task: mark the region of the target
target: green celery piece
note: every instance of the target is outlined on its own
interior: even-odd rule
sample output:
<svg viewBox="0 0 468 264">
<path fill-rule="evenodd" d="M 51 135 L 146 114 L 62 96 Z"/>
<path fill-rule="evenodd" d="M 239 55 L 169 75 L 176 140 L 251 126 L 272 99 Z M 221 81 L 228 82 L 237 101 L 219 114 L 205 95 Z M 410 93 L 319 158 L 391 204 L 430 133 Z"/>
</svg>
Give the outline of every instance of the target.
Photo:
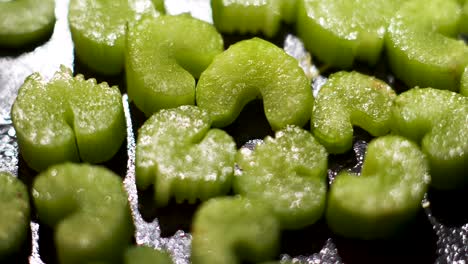
<svg viewBox="0 0 468 264">
<path fill-rule="evenodd" d="M 237 117 L 245 105 L 256 98 L 263 98 L 265 116 L 273 130 L 278 130 L 288 125 L 294 125 L 303 126 L 309 120 L 313 104 L 313 97 L 310 84 L 303 70 L 295 59 L 273 44 L 259 38 L 247 39 L 230 46 L 228 50 L 215 57 L 212 64 L 202 74 L 197 85 L 196 98 L 198 106 L 208 111 L 213 121 L 213 125 L 217 127 L 223 127 L 232 123 Z"/>
<path fill-rule="evenodd" d="M 449 91 L 430 88 L 421 89 L 415 88 L 401 94 L 396 98 L 393 110 L 393 122 L 392 129 L 396 133 L 404 136 L 418 143 L 420 143 L 423 151 L 428 157 L 432 182 L 432 186 L 439 189 L 450 189 L 461 188 L 468 185 L 468 178 L 466 174 L 468 166 L 468 97 Z"/>
<path fill-rule="evenodd" d="M 452 38 L 456 36 L 461 16 L 461 7 L 453 0 L 435 0 L 431 1 L 419 0 L 405 2 L 392 19 L 386 37 L 386 46 L 390 67 L 396 77 L 402 80 L 408 87 L 420 86 L 455 91 L 459 91 L 461 74 L 468 63 L 468 48 L 463 41 Z"/>
<path fill-rule="evenodd" d="M 400 3 L 405 2 L 402 0 L 362 0 L 358 1 L 338 0 L 325 1 L 319 0 L 301 0 L 298 5 L 297 32 L 299 36 L 304 42 L 307 49 L 325 63 L 340 68 L 351 68 L 355 60 L 363 61 L 371 65 L 375 64 L 379 58 L 383 49 L 385 32 L 390 20 Z"/>
<path fill-rule="evenodd" d="M 0 46 L 13 47 L 23 46 L 37 41 L 51 33 L 55 24 L 55 0 L 44 0 L 40 1 L 34 0 L 14 0 L 10 1 L 6 1 L 0 1 Z"/>
<path fill-rule="evenodd" d="M 318 93 L 312 115 L 311 130 L 320 143 L 325 146 L 330 153 L 343 153 L 351 149 L 353 136 L 353 125 L 359 126 L 374 136 L 381 136 L 386 134 L 390 131 L 391 121 L 391 112 L 393 101 L 396 96 L 395 92 L 384 82 L 374 77 L 361 74 L 357 72 L 339 72 L 332 75 Z"/>
<path fill-rule="evenodd" d="M 400 136 L 388 135 L 373 140 L 369 143 L 360 177 L 350 172 L 342 172 L 338 174 L 331 186 L 328 198 L 326 213 L 326 218 L 328 225 L 333 232 L 342 236 L 367 240 L 374 239 L 388 238 L 402 230 L 421 208 L 421 202 L 426 191 L 430 178 L 428 171 L 427 160 L 416 144 Z"/>
<path fill-rule="evenodd" d="M 160 251 L 146 246 L 133 246 L 126 249 L 124 257 L 124 263 L 127 264 L 169 264 L 173 263 L 170 257 L 170 255 L 165 252 Z"/>
<path fill-rule="evenodd" d="M 54 229 L 54 240 L 57 251 L 59 262 L 70 264 L 74 263 L 101 262 L 113 263 L 122 259 L 124 250 L 130 244 L 133 233 L 133 227 L 127 195 L 120 178 L 111 171 L 103 167 L 81 164 L 64 163 L 59 165 L 55 165 L 38 175 L 33 184 L 33 198 L 39 221 Z"/>
<path fill-rule="evenodd" d="M 327 167 L 327 153 L 324 147 L 315 140 L 310 132 L 294 126 L 289 126 L 284 129 L 276 132 L 275 138 L 266 137 L 263 143 L 256 146 L 255 150 L 244 148 L 239 151 L 236 160 L 240 170 L 234 177 L 234 189 L 236 193 L 251 198 L 257 199 L 272 208 L 274 213 L 279 219 L 282 227 L 288 229 L 297 229 L 314 223 L 322 216 L 325 206 L 327 187 L 326 183 Z"/>
<path fill-rule="evenodd" d="M 251 261 L 248 263 L 264 261 L 271 259 L 275 256 L 279 247 L 279 241 L 280 229 L 278 221 L 271 212 L 270 208 L 261 202 L 237 196 L 239 197 L 227 197 L 215 198 L 208 201 L 201 205 L 195 215 L 192 227 L 192 254 L 191 259 L 193 264 L 232 264 L 241 263 L 241 259 Z"/>
<path fill-rule="evenodd" d="M 464 73 L 463 73 L 461 81 L 460 94 L 465 95 L 463 96 L 468 96 L 468 66 L 466 67 L 465 68 Z"/>
<path fill-rule="evenodd" d="M 9 173 L 5 172 L 0 172 L 0 217 L 1 221 L 0 230 L 0 260 L 4 259 L 19 251 L 24 243 L 28 232 L 30 213 L 30 208 L 28 194 L 26 186 L 19 180 Z"/>
<path fill-rule="evenodd" d="M 211 0 L 211 4 L 214 23 L 216 27 L 220 32 L 227 33 L 232 33 L 236 32 L 242 34 L 250 33 L 254 34 L 260 31 L 268 37 L 273 37 L 278 32 L 281 21 L 281 12 L 283 7 L 286 8 L 282 0 L 264 0 L 260 1 L 256 0 Z"/>
<path fill-rule="evenodd" d="M 186 200 L 192 204 L 198 199 L 203 201 L 215 196 L 226 194 L 230 189 L 234 166 L 235 155 L 237 150 L 234 140 L 224 131 L 217 129 L 210 129 L 211 122 L 207 112 L 195 106 L 182 106 L 177 108 L 161 110 L 148 119 L 138 132 L 136 151 L 136 176 L 137 186 L 143 190 L 154 182 L 155 194 L 155 201 L 158 206 L 166 206 L 173 195 L 179 204 Z"/>
<path fill-rule="evenodd" d="M 156 18 L 145 18 L 130 27 L 127 41 L 126 60 L 125 69 L 126 67 L 127 88 L 129 96 L 134 102 L 136 106 L 148 116 L 160 109 L 169 108 L 195 103 L 195 78 L 199 77 L 201 73 L 211 62 L 215 56 L 223 51 L 223 40 L 221 36 L 212 25 L 186 15 L 177 16 L 163 16 Z"/>
<path fill-rule="evenodd" d="M 70 0 L 68 19 L 77 56 L 81 62 L 94 71 L 102 74 L 111 75 L 119 74 L 124 69 L 124 56 L 126 29 L 127 23 L 135 21 L 144 15 L 151 16 L 156 16 L 160 14 L 154 8 L 151 0 Z"/>
<path fill-rule="evenodd" d="M 125 122 L 121 95 L 118 87 L 110 87 L 105 83 L 97 84 L 95 79 L 85 80 L 81 75 L 73 78 L 69 69 L 62 67 L 50 82 L 46 84 L 38 73 L 34 73 L 26 79 L 20 90 L 12 109 L 12 117 L 17 136 L 21 154 L 28 165 L 36 171 L 45 170 L 48 166 L 66 161 L 77 161 L 81 160 L 93 163 L 98 163 L 106 161 L 113 157 L 120 147 L 125 137 Z"/>
</svg>

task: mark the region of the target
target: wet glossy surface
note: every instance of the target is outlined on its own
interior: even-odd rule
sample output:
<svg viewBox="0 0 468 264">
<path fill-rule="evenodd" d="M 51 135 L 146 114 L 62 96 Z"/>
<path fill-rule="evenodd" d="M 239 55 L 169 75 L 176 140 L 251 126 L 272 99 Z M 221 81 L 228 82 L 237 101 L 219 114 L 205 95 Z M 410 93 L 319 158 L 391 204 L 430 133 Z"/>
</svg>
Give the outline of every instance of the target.
<svg viewBox="0 0 468 264">
<path fill-rule="evenodd" d="M 391 241 L 365 242 L 340 238 L 330 233 L 323 220 L 302 230 L 282 232 L 281 255 L 276 259 L 295 257 L 305 263 L 442 263 L 457 261 L 464 263 L 468 258 L 468 211 L 466 203 L 468 199 L 466 191 L 445 193 L 431 190 L 423 204 L 424 209 L 419 213 L 412 228 L 401 236 Z M 74 60 L 74 53 L 66 18 L 67 1 L 57 1 L 57 21 L 55 30 L 51 38 L 26 50 L 17 51 L 0 49 L 0 170 L 7 170 L 19 175 L 21 179 L 30 187 L 35 173 L 26 166 L 18 154 L 14 131 L 9 116 L 10 108 L 25 77 L 36 70 L 49 79 L 61 64 L 74 68 L 75 73 L 83 73 L 87 78 L 95 77 L 100 81 L 107 81 L 112 84 L 120 84 L 124 83 L 121 77 L 107 78 L 93 74 Z M 191 242 L 190 225 L 196 206 L 182 205 L 172 205 L 157 211 L 151 202 L 152 193 L 137 192 L 135 184 L 135 134 L 146 118 L 123 96 L 127 125 L 127 141 L 113 160 L 105 164 L 121 176 L 127 189 L 136 228 L 135 242 L 167 250 L 171 253 L 176 263 L 189 263 L 190 247 Z M 246 107 L 235 123 L 225 129 L 234 136 L 238 146 L 253 146 L 258 139 L 272 133 L 269 129 L 260 102 L 254 102 Z M 52 231 L 35 220 L 33 212 L 33 220 L 31 227 L 30 241 L 16 258 L 14 263 L 56 263 L 52 242 Z M 347 154 L 330 157 L 328 177 L 331 183 L 339 170 L 344 169 L 359 171 L 370 135 L 358 130 L 354 139 L 353 150 Z M 283 29 L 278 37 L 272 40 L 299 59 L 309 76 L 317 76 L 317 69 L 309 63 L 309 55 L 303 52 L 301 45 L 293 35 L 287 34 L 288 29 Z M 208 0 L 168 0 L 165 5 L 171 14 L 189 10 L 196 17 L 211 21 L 211 14 Z M 401 86 L 393 77 L 386 74 L 385 65 L 378 64 L 375 69 L 358 68 L 361 72 L 374 75 L 386 81 L 397 91 L 401 91 Z M 315 94 L 326 78 L 320 75 L 312 81 Z M 225 36 L 225 44 L 248 37 Z M 121 90 L 125 93 L 125 86 L 121 85 Z"/>
</svg>

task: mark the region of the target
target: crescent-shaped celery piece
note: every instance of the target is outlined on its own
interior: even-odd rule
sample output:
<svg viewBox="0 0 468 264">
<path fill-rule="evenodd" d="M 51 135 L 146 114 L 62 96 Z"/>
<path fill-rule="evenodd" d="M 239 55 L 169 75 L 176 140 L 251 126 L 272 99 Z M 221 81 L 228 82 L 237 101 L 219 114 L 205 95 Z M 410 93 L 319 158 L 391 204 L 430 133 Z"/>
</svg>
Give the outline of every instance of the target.
<svg viewBox="0 0 468 264">
<path fill-rule="evenodd" d="M 8 172 L 0 172 L 0 217 L 1 221 L 0 230 L 0 261 L 19 251 L 24 243 L 28 232 L 30 213 L 29 199 L 27 189 L 23 183 Z"/>
<path fill-rule="evenodd" d="M 126 30 L 127 23 L 131 23 L 143 16 L 158 16 L 159 14 L 154 7 L 151 0 L 127 0 L 123 1 L 107 0 L 70 0 L 68 18 L 77 57 L 82 63 L 92 70 L 100 74 L 113 75 L 119 74 L 124 69 L 124 57 Z"/>
<path fill-rule="evenodd" d="M 331 186 L 328 198 L 326 213 L 326 218 L 328 225 L 333 232 L 342 236 L 368 240 L 390 238 L 403 229 L 411 220 L 421 208 L 421 202 L 426 191 L 430 178 L 428 171 L 427 161 L 417 145 L 411 141 L 399 136 L 389 135 L 374 139 L 368 146 L 360 177 L 350 172 L 342 172 L 338 174 Z"/>
<path fill-rule="evenodd" d="M 279 241 L 280 229 L 278 221 L 271 212 L 270 208 L 261 202 L 252 200 L 242 197 L 222 197 L 212 199 L 202 204 L 195 215 L 192 227 L 192 254 L 191 259 L 193 264 L 237 264 L 244 260 L 251 261 L 248 263 L 253 263 L 272 259 L 275 255 L 279 247 Z"/>
<path fill-rule="evenodd" d="M 460 94 L 465 95 L 463 96 L 468 96 L 468 66 L 466 67 L 465 68 L 464 73 L 463 73 L 461 81 Z"/>
<path fill-rule="evenodd" d="M 288 125 L 303 126 L 309 120 L 313 104 L 313 97 L 310 84 L 304 72 L 295 59 L 287 54 L 283 50 L 271 43 L 258 38 L 241 41 L 231 46 L 224 52 L 216 57 L 211 65 L 203 72 L 197 85 L 196 97 L 198 106 L 208 111 L 213 121 L 213 125 L 217 127 L 223 127 L 232 123 L 240 113 L 242 109 L 248 102 L 258 98 L 262 98 L 266 117 L 273 130 L 278 130 Z"/>
<path fill-rule="evenodd" d="M 169 108 L 195 103 L 195 81 L 211 62 L 215 56 L 223 51 L 223 40 L 221 36 L 212 25 L 185 14 L 177 16 L 163 16 L 156 18 L 145 18 L 135 24 L 130 26 L 127 40 L 126 61 L 126 68 L 127 88 L 129 96 L 134 102 L 136 106 L 148 116 L 160 109 Z"/>
<path fill-rule="evenodd" d="M 405 2 L 392 19 L 386 37 L 386 48 L 390 67 L 395 76 L 403 81 L 408 87 L 421 86 L 454 91 L 458 91 L 460 87 L 460 79 L 465 67 L 468 63 L 468 48 L 463 41 L 454 39 L 457 34 L 461 15 L 461 8 L 455 0 L 436 0 L 430 1 L 416 0 Z"/>
<path fill-rule="evenodd" d="M 268 37 L 273 37 L 278 32 L 281 21 L 281 16 L 283 5 L 287 10 L 287 6 L 283 4 L 283 0 L 264 0 L 260 1 L 256 0 L 211 0 L 211 4 L 214 23 L 216 27 L 220 32 L 227 33 L 237 33 L 244 34 L 249 33 L 253 34 L 261 32 Z"/>
<path fill-rule="evenodd" d="M 234 179 L 234 191 L 240 195 L 259 200 L 272 208 L 274 214 L 279 218 L 282 228 L 291 229 L 297 229 L 314 223 L 322 216 L 325 206 L 327 187 L 326 181 L 327 169 L 327 153 L 324 147 L 317 142 L 310 132 L 294 126 L 289 126 L 284 129 L 276 132 L 275 138 L 268 137 L 253 150 L 242 148 L 238 153 L 236 160 L 240 171 L 236 171 Z"/>
<path fill-rule="evenodd" d="M 224 131 L 217 129 L 210 129 L 211 121 L 207 112 L 195 106 L 182 106 L 177 108 L 161 110 L 149 118 L 139 130 L 136 149 L 136 181 L 139 188 L 144 189 L 154 183 L 156 206 L 166 206 L 172 196 L 178 202 L 188 201 L 193 204 L 198 199 L 203 201 L 215 196 L 226 194 L 231 189 L 231 182 L 234 170 L 234 161 L 237 150 L 234 140 Z"/>
<path fill-rule="evenodd" d="M 147 246 L 133 246 L 125 249 L 124 262 L 126 264 L 171 264 L 173 263 L 170 257 L 170 255 L 165 252 L 160 251 L 154 249 Z"/>
<path fill-rule="evenodd" d="M 468 185 L 468 178 L 466 172 L 468 169 L 468 97 L 453 92 L 428 88 L 420 89 L 414 88 L 399 95 L 395 101 L 393 111 L 393 122 L 392 129 L 396 133 L 411 139 L 421 145 L 423 151 L 428 157 L 432 182 L 432 186 L 439 189 L 451 189 L 462 188 Z"/>
<path fill-rule="evenodd" d="M 121 178 L 109 170 L 103 167 L 81 164 L 64 163 L 59 165 L 55 165 L 38 175 L 33 184 L 33 199 L 39 221 L 54 229 L 54 240 L 59 262 L 70 264 L 74 263 L 103 262 L 114 263 L 122 260 L 125 248 L 130 244 L 133 233 L 133 227 L 127 195 L 122 183 Z"/>
<path fill-rule="evenodd" d="M 298 5 L 296 29 L 299 37 L 303 40 L 306 47 L 311 53 L 325 63 L 340 68 L 351 68 L 355 60 L 362 61 L 374 66 L 383 51 L 385 32 L 390 20 L 403 0 L 362 0 L 358 1 L 338 0 L 331 0 L 327 1 L 317 0 L 301 0 Z"/>
<path fill-rule="evenodd" d="M 10 47 L 14 48 L 30 44 L 43 38 L 50 34 L 54 28 L 55 20 L 55 0 L 43 0 L 39 1 L 35 0 L 7 0 L 5 1 L 0 1 L 0 46 Z"/>
<path fill-rule="evenodd" d="M 381 136 L 386 134 L 390 131 L 391 123 L 391 110 L 393 101 L 396 96 L 395 92 L 384 82 L 374 77 L 361 74 L 357 72 L 339 72 L 332 75 L 318 93 L 312 115 L 311 130 L 320 143 L 325 146 L 330 153 L 343 153 L 351 149 L 353 137 L 353 126 L 358 126 L 369 132 L 372 136 Z"/>
<path fill-rule="evenodd" d="M 79 75 L 73 78 L 69 69 L 62 67 L 49 83 L 45 83 L 39 74 L 35 73 L 27 78 L 21 88 L 12 108 L 12 118 L 17 136 L 21 154 L 28 165 L 36 171 L 45 170 L 48 166 L 66 161 L 77 161 L 81 160 L 93 163 L 100 163 L 108 160 L 113 157 L 120 147 L 125 137 L 125 122 L 121 94 L 117 87 L 110 87 L 105 83 L 97 84 L 95 79 L 85 80 L 83 76 Z"/>
</svg>

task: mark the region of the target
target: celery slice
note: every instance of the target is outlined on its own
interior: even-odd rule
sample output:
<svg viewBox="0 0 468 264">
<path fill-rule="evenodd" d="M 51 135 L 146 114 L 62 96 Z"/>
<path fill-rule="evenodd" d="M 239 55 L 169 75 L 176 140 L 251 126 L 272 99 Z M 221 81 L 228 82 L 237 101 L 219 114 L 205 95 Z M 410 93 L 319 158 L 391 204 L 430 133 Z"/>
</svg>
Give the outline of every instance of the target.
<svg viewBox="0 0 468 264">
<path fill-rule="evenodd" d="M 352 147 L 353 131 L 353 125 L 359 126 L 374 136 L 381 136 L 386 134 L 390 131 L 391 121 L 391 108 L 396 94 L 386 83 L 376 78 L 355 72 L 339 72 L 332 75 L 318 93 L 313 111 L 312 117 L 311 128 L 315 137 L 325 146 L 330 153 L 343 153 L 347 151 Z"/>
<path fill-rule="evenodd" d="M 53 228 L 55 245 L 60 263 L 86 263 L 94 261 L 106 261 L 110 264 L 122 260 L 124 249 L 130 244 L 133 233 L 133 226 L 126 192 L 120 178 L 112 172 L 102 167 L 80 164 L 65 163 L 53 166 L 38 175 L 33 184 L 33 193 L 34 203 L 37 210 L 39 221 Z"/>
<path fill-rule="evenodd" d="M 43 0 L 39 1 L 35 0 L 16 0 L 14 1 L 0 1 L 0 46 L 13 47 L 28 45 L 45 37 L 51 33 L 55 24 L 55 0 Z"/>
<path fill-rule="evenodd" d="M 0 230 L 0 261 L 12 255 L 20 250 L 26 239 L 28 232 L 30 213 L 29 197 L 26 186 L 19 180 L 9 173 L 5 172 L 0 172 L 0 217 L 1 221 Z"/>
<path fill-rule="evenodd" d="M 347 237 L 363 239 L 389 238 L 401 231 L 411 220 L 421 208 L 421 202 L 426 191 L 430 178 L 428 171 L 427 160 L 416 144 L 400 136 L 389 135 L 375 139 L 369 144 L 360 177 L 349 172 L 342 172 L 336 176 L 329 193 L 326 214 L 327 223 L 331 230 L 337 234 Z"/>
<path fill-rule="evenodd" d="M 303 126 L 309 120 L 313 104 L 313 97 L 309 81 L 295 59 L 273 44 L 258 38 L 254 38 L 236 43 L 223 53 L 215 57 L 212 64 L 203 72 L 197 85 L 196 96 L 198 106 L 208 111 L 213 121 L 213 125 L 217 127 L 227 126 L 235 120 L 245 105 L 256 98 L 262 98 L 266 117 L 273 130 L 278 130 L 288 125 L 294 125 Z"/>
<path fill-rule="evenodd" d="M 279 245 L 279 223 L 268 207 L 262 203 L 254 200 L 250 200 L 242 197 L 223 197 L 212 199 L 204 203 L 198 210 L 195 215 L 192 228 L 192 263 L 197 264 L 232 264 L 241 263 L 241 260 L 247 260 L 254 263 L 271 259 L 274 257 Z"/>
<path fill-rule="evenodd" d="M 463 41 L 454 39 L 457 33 L 461 15 L 461 9 L 455 0 L 436 0 L 432 1 L 416 0 L 406 2 L 392 19 L 386 37 L 386 46 L 390 67 L 395 76 L 403 81 L 410 87 L 419 86 L 456 91 L 460 90 L 460 79 L 465 67 L 468 63 L 468 48 Z"/>
<path fill-rule="evenodd" d="M 324 147 L 318 143 L 308 131 L 292 126 L 288 127 L 275 133 L 275 138 L 268 137 L 253 150 L 245 148 L 240 150 L 236 160 L 240 170 L 234 179 L 234 190 L 238 193 L 247 197 L 254 198 L 271 207 L 274 213 L 279 218 L 282 228 L 297 229 L 312 224 L 320 219 L 325 208 L 326 192 L 327 153 Z"/>
<path fill-rule="evenodd" d="M 70 0 L 68 18 L 71 32 L 77 56 L 83 64 L 94 71 L 102 74 L 113 75 L 119 74 L 124 69 L 124 58 L 126 27 L 128 22 L 133 22 L 144 15 L 151 16 L 156 16 L 159 14 L 155 9 L 151 0 Z"/>
<path fill-rule="evenodd" d="M 145 18 L 130 27 L 127 41 L 126 60 L 125 69 L 126 67 L 127 88 L 129 96 L 140 110 L 148 116 L 160 109 L 169 108 L 195 103 L 195 81 L 209 64 L 215 56 L 223 51 L 223 40 L 221 36 L 212 25 L 186 15 L 177 16 L 163 16 L 156 18 Z"/>
<path fill-rule="evenodd" d="M 468 166 L 468 97 L 453 92 L 428 88 L 422 89 L 414 88 L 401 94 L 396 98 L 393 110 L 393 122 L 392 129 L 396 133 L 411 139 L 416 142 L 421 144 L 423 152 L 428 156 L 433 187 L 441 189 L 449 189 L 462 188 L 468 185 L 468 178 L 466 174 Z"/>
<path fill-rule="evenodd" d="M 230 190 L 232 177 L 234 169 L 234 162 L 236 151 L 236 146 L 233 139 L 224 131 L 217 129 L 210 129 L 211 122 L 207 112 L 194 106 L 182 106 L 178 108 L 161 110 L 148 119 L 139 130 L 136 149 L 136 181 L 139 188 L 144 189 L 154 183 L 156 206 L 166 206 L 171 197 L 175 197 L 176 201 L 180 203 L 186 201 L 193 203 L 198 199 L 203 201 L 215 196 L 226 194 Z"/>
<path fill-rule="evenodd" d="M 103 162 L 113 157 L 120 147 L 125 137 L 125 122 L 121 95 L 118 87 L 110 87 L 105 83 L 97 84 L 95 79 L 85 80 L 82 76 L 72 77 L 70 69 L 62 68 L 49 83 L 44 83 L 40 75 L 35 73 L 28 77 L 21 88 L 12 109 L 12 119 L 17 135 L 21 154 L 30 167 L 38 171 L 46 169 L 50 165 L 67 161 L 78 161 L 81 157 L 83 161 L 95 163 Z"/>
</svg>

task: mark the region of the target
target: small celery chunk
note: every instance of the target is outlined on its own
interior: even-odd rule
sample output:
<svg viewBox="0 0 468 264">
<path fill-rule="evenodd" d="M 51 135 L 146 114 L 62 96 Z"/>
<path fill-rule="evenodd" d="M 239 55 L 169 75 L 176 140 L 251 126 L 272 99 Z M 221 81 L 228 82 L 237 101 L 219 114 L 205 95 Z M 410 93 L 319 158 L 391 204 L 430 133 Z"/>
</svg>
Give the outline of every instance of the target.
<svg viewBox="0 0 468 264">
<path fill-rule="evenodd" d="M 43 0 L 39 1 L 35 0 L 7 0 L 5 1 L 0 1 L 0 46 L 11 47 L 17 47 L 27 45 L 39 40 L 45 37 L 52 32 L 55 22 L 55 0 Z"/>
<path fill-rule="evenodd" d="M 211 65 L 203 72 L 197 85 L 196 97 L 198 106 L 209 111 L 214 126 L 221 127 L 231 124 L 237 117 L 245 105 L 256 98 L 262 98 L 266 117 L 273 130 L 278 130 L 288 125 L 294 125 L 303 126 L 309 120 L 313 104 L 313 97 L 310 84 L 304 72 L 295 59 L 273 44 L 258 38 L 241 41 L 231 46 L 224 52 L 216 57 Z"/>
<path fill-rule="evenodd" d="M 193 223 L 192 230 L 192 264 L 234 264 L 241 263 L 241 260 L 251 261 L 250 263 L 263 261 L 272 259 L 275 255 L 279 245 L 279 241 L 280 229 L 278 221 L 271 212 L 270 208 L 261 202 L 252 200 L 242 197 L 224 197 L 212 199 L 204 203 L 196 213 Z"/>
<path fill-rule="evenodd" d="M 312 115 L 311 130 L 320 143 L 325 146 L 330 153 L 343 153 L 347 151 L 352 147 L 353 129 L 353 125 L 359 126 L 374 136 L 381 136 L 386 134 L 390 131 L 391 121 L 391 112 L 393 101 L 396 96 L 395 92 L 384 82 L 376 78 L 355 72 L 339 72 L 332 75 L 318 93 Z"/>
<path fill-rule="evenodd" d="M 144 189 L 154 182 L 156 205 L 161 206 L 166 206 L 173 195 L 178 203 L 187 200 L 192 204 L 198 199 L 203 201 L 215 196 L 226 194 L 230 189 L 234 166 L 235 155 L 237 150 L 234 140 L 224 131 L 217 129 L 210 129 L 211 121 L 207 112 L 195 106 L 183 106 L 173 109 L 164 109 L 156 113 L 146 121 L 144 125 L 139 130 L 136 149 L 136 179 L 138 187 Z"/>
<path fill-rule="evenodd" d="M 102 167 L 83 164 L 67 163 L 53 166 L 38 175 L 33 184 L 33 198 L 39 221 L 55 229 L 54 239 L 59 261 L 66 264 L 96 262 L 101 261 L 111 263 L 122 260 L 124 250 L 129 244 L 133 234 L 133 227 L 127 195 L 120 178 L 112 172 Z"/>
<path fill-rule="evenodd" d="M 21 154 L 28 165 L 35 170 L 40 171 L 46 169 L 48 166 L 66 161 L 77 161 L 81 160 L 93 163 L 103 162 L 113 157 L 120 147 L 125 137 L 125 121 L 121 95 L 118 87 L 110 87 L 105 83 L 97 84 L 95 79 L 85 80 L 83 76 L 79 75 L 73 78 L 69 69 L 62 67 L 49 83 L 44 83 L 40 75 L 36 72 L 27 78 L 21 88 L 12 109 L 12 119 L 17 135 Z"/>
<path fill-rule="evenodd" d="M 165 252 L 160 251 L 146 246 L 133 246 L 126 249 L 124 257 L 124 263 L 127 264 L 171 264 L 173 263 L 169 255 Z"/>
<path fill-rule="evenodd" d="M 432 186 L 439 189 L 447 189 L 462 188 L 468 185 L 468 178 L 466 172 L 468 169 L 468 97 L 463 96 L 453 92 L 428 88 L 423 89 L 415 88 L 401 94 L 396 98 L 393 110 L 393 122 L 392 129 L 396 133 L 420 143 L 423 151 L 428 157 L 432 182 Z"/>
<path fill-rule="evenodd" d="M 372 65 L 376 63 L 383 49 L 385 32 L 390 20 L 400 3 L 405 2 L 402 0 L 363 0 L 359 1 L 337 0 L 326 1 L 318 0 L 300 0 L 298 6 L 297 31 L 300 38 L 304 41 L 306 48 L 321 60 L 327 64 L 340 68 L 350 68 L 355 60 L 363 61 Z"/>
<path fill-rule="evenodd" d="M 308 131 L 290 125 L 284 129 L 276 132 L 275 138 L 268 137 L 253 150 L 244 148 L 239 151 L 236 160 L 240 170 L 234 178 L 234 188 L 235 192 L 248 197 L 257 199 L 272 208 L 274 213 L 279 218 L 282 228 L 297 229 L 314 223 L 322 216 L 325 206 L 326 194 L 327 153 L 324 147 L 318 143 Z"/>
<path fill-rule="evenodd" d="M 186 15 L 177 16 L 163 16 L 156 18 L 145 18 L 130 26 L 127 40 L 126 61 L 126 68 L 127 88 L 129 96 L 134 102 L 136 106 L 148 116 L 160 109 L 169 108 L 195 103 L 195 81 L 211 62 L 215 56 L 223 51 L 223 40 L 221 36 L 212 25 Z"/>
<path fill-rule="evenodd" d="M 463 74 L 461 80 L 460 94 L 465 95 L 463 96 L 468 96 L 468 65 L 465 69 Z"/>
<path fill-rule="evenodd" d="M 5 172 L 0 172 L 0 217 L 1 221 L 0 228 L 0 261 L 5 258 L 19 251 L 25 240 L 28 232 L 30 214 L 30 210 L 28 194 L 26 187 L 22 182 L 9 173 Z"/>
<path fill-rule="evenodd" d="M 214 23 L 218 30 L 224 33 L 232 33 L 237 32 L 241 34 L 252 33 L 254 34 L 260 31 L 268 37 L 273 37 L 278 31 L 280 26 L 282 9 L 283 8 L 288 11 L 288 6 L 284 5 L 282 0 L 264 0 L 260 1 L 256 0 L 211 0 L 211 4 Z M 295 2 L 290 0 L 288 1 Z"/>
<path fill-rule="evenodd" d="M 135 21 L 144 15 L 151 16 L 157 16 L 159 14 L 154 7 L 151 0 L 78 0 L 70 0 L 68 18 L 71 32 L 77 55 L 81 62 L 94 71 L 102 74 L 113 75 L 118 74 L 124 69 L 124 58 L 126 27 L 127 23 Z"/>
<path fill-rule="evenodd" d="M 430 178 L 426 159 L 416 144 L 400 136 L 389 135 L 375 139 L 369 144 L 360 176 L 354 174 L 350 172 L 340 172 L 333 183 L 329 194 L 326 212 L 326 218 L 328 225 L 333 232 L 346 237 L 364 239 L 378 239 L 391 237 L 405 226 L 421 208 L 421 202 L 426 191 Z"/>
<path fill-rule="evenodd" d="M 468 48 L 463 41 L 450 38 L 456 36 L 461 15 L 460 6 L 453 0 L 436 0 L 430 1 L 422 0 L 406 1 L 393 18 L 388 29 L 386 40 L 386 46 L 390 67 L 396 77 L 402 80 L 409 86 L 433 87 L 439 89 L 458 91 L 460 86 L 460 78 L 468 61 Z"/>
</svg>

